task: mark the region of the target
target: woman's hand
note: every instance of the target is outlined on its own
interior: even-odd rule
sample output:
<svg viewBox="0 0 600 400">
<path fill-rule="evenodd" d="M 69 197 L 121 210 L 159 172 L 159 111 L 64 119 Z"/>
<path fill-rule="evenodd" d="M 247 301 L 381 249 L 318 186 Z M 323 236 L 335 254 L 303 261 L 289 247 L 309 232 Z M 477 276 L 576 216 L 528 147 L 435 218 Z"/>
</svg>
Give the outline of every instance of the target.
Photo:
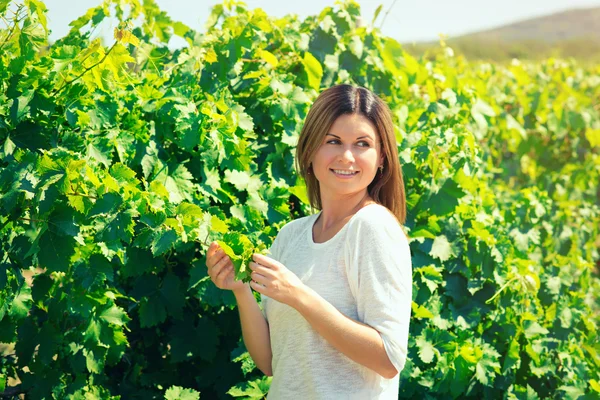
<svg viewBox="0 0 600 400">
<path fill-rule="evenodd" d="M 279 302 L 292 306 L 299 296 L 304 285 L 300 279 L 292 272 L 279 262 L 261 254 L 255 253 L 252 258 L 254 260 L 249 263 L 249 268 L 253 271 L 251 274 L 252 280 L 249 284 L 254 290 Z"/>
<path fill-rule="evenodd" d="M 207 254 L 206 265 L 208 269 L 208 273 L 213 283 L 220 289 L 236 291 L 249 286 L 241 280 L 236 281 L 234 277 L 234 267 L 230 257 L 226 255 L 219 245 L 215 242 L 212 242 L 209 247 Z"/>
</svg>

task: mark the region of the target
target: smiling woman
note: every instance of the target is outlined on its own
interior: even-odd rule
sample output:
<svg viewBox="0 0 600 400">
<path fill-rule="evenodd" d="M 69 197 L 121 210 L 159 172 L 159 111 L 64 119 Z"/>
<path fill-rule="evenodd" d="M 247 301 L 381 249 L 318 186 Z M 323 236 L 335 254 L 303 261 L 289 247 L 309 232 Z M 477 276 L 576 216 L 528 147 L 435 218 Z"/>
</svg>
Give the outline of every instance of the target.
<svg viewBox="0 0 600 400">
<path fill-rule="evenodd" d="M 406 215 L 404 187 L 390 112 L 386 104 L 367 88 L 339 85 L 324 91 L 312 105 L 301 133 L 297 150 L 297 167 L 306 181 L 310 203 L 321 212 L 291 221 L 281 229 L 272 245 L 270 258 L 256 254 L 249 266 L 253 270 L 250 286 L 261 294 L 270 351 L 257 351 L 262 347 L 255 343 L 256 351 L 249 351 L 273 378 L 268 399 L 306 398 L 315 399 L 398 399 L 400 374 L 406 362 L 412 291 L 412 264 L 408 240 L 401 227 Z M 236 297 L 243 302 L 243 297 L 239 291 Z"/>
</svg>

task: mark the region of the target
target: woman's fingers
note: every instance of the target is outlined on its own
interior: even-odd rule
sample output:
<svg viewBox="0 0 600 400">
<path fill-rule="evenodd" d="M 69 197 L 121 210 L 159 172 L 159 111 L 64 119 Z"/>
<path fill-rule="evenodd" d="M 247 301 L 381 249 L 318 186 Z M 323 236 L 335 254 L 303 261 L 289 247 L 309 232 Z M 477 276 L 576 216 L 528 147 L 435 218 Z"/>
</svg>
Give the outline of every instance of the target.
<svg viewBox="0 0 600 400">
<path fill-rule="evenodd" d="M 214 267 L 217 263 L 221 259 L 218 254 L 214 255 L 210 256 L 212 257 L 207 257 L 206 264 L 207 267 L 209 271 Z"/>
<path fill-rule="evenodd" d="M 229 259 L 225 256 L 223 256 L 211 267 L 209 267 L 209 274 L 213 280 L 214 282 L 215 280 L 217 275 L 221 272 L 222 268 L 226 265 Z"/>
<path fill-rule="evenodd" d="M 254 272 L 251 275 L 252 280 L 262 285 L 263 286 L 265 286 L 266 278 L 263 276 Z"/>
<path fill-rule="evenodd" d="M 253 261 L 252 260 L 249 264 L 249 268 L 253 271 L 263 276 L 273 277 L 273 271 L 268 268 L 264 266 Z"/>
<path fill-rule="evenodd" d="M 213 268 L 217 263 L 219 261 L 224 257 L 226 256 L 225 252 L 221 249 L 219 249 L 209 256 L 207 256 L 207 259 L 206 264 L 209 269 Z"/>
<path fill-rule="evenodd" d="M 251 277 L 253 282 L 264 288 L 266 288 L 266 284 L 268 280 L 268 279 L 262 275 L 261 275 L 256 272 L 252 272 Z"/>
<path fill-rule="evenodd" d="M 226 279 L 228 275 L 233 269 L 233 265 L 229 262 L 228 262 L 224 264 L 224 265 L 220 270 L 215 276 L 215 282 L 218 282 Z"/>
<path fill-rule="evenodd" d="M 213 256 L 216 251 L 220 248 L 216 242 L 212 242 L 209 246 L 206 256 L 207 256 L 207 259 Z"/>
<path fill-rule="evenodd" d="M 220 258 L 216 258 L 221 254 L 225 254 L 224 252 L 216 242 L 212 242 L 209 247 L 206 254 L 206 264 L 209 269 L 217 263 Z"/>
<path fill-rule="evenodd" d="M 266 278 L 265 276 L 268 272 L 265 268 L 253 261 L 249 261 L 249 268 L 252 270 L 251 275 L 251 279 L 256 283 L 260 284 L 261 286 L 265 286 L 265 282 Z"/>
</svg>

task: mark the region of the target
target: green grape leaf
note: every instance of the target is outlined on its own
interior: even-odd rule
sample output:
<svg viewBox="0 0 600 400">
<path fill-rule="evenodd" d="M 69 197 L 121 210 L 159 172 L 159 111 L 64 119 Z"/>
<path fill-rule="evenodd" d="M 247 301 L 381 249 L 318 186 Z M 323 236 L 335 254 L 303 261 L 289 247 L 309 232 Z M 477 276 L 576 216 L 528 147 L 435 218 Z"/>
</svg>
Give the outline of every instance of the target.
<svg viewBox="0 0 600 400">
<path fill-rule="evenodd" d="M 412 316 L 415 318 L 420 319 L 424 318 L 429 319 L 434 318 L 434 317 L 433 313 L 423 306 L 419 305 L 414 302 L 412 302 Z"/>
<path fill-rule="evenodd" d="M 153 296 L 142 300 L 139 310 L 140 320 L 140 327 L 150 327 L 155 326 L 165 321 L 167 314 L 166 309 L 160 297 Z"/>
<path fill-rule="evenodd" d="M 433 361 L 435 355 L 434 350 L 434 346 L 423 337 L 419 336 L 416 340 L 416 342 L 418 349 L 418 353 L 421 360 L 425 363 L 429 363 Z"/>
<path fill-rule="evenodd" d="M 200 393 L 192 389 L 185 389 L 181 387 L 177 386 L 172 386 L 166 390 L 165 395 L 165 400 L 200 400 Z"/>
<path fill-rule="evenodd" d="M 106 348 L 101 347 L 97 346 L 93 346 L 90 348 L 83 348 L 83 354 L 85 357 L 87 370 L 91 373 L 99 374 L 103 372 L 105 362 L 106 354 Z"/>
<path fill-rule="evenodd" d="M 156 233 L 152 242 L 151 248 L 153 256 L 157 256 L 165 253 L 170 250 L 179 238 L 176 232 L 172 229 L 163 229 Z"/>
<path fill-rule="evenodd" d="M 70 259 L 75 251 L 74 247 L 75 243 L 71 237 L 59 236 L 48 230 L 40 236 L 38 243 L 39 245 L 38 260 L 41 267 L 46 268 L 50 271 L 58 271 L 63 272 L 67 270 L 70 264 Z"/>
<path fill-rule="evenodd" d="M 452 249 L 451 245 L 445 235 L 435 237 L 433 242 L 431 250 L 429 254 L 433 257 L 437 258 L 443 262 L 447 261 L 452 255 L 453 257 Z"/>
<path fill-rule="evenodd" d="M 323 74 L 323 69 L 321 65 L 317 59 L 309 52 L 304 52 L 303 62 L 304 68 L 307 75 L 308 83 L 310 87 L 318 91 L 319 91 L 322 78 Z"/>
<path fill-rule="evenodd" d="M 127 323 L 130 319 L 125 312 L 125 311 L 116 305 L 113 304 L 112 306 L 106 309 L 99 314 L 99 318 L 109 323 L 114 324 L 118 326 L 121 326 Z"/>
<path fill-rule="evenodd" d="M 376 8 L 371 24 L 373 26 L 383 7 L 383 4 L 381 4 Z"/>
<path fill-rule="evenodd" d="M 32 300 L 31 291 L 28 286 L 23 286 L 19 292 L 17 296 L 15 296 L 9 309 L 9 315 L 16 319 L 21 319 L 26 317 L 31 307 Z"/>
<path fill-rule="evenodd" d="M 252 381 L 241 383 L 231 388 L 227 393 L 228 394 L 233 397 L 242 397 L 246 399 L 263 399 L 267 394 L 271 384 L 272 377 L 263 376 L 262 378 L 259 378 Z"/>
<path fill-rule="evenodd" d="M 164 277 L 160 291 L 168 314 L 174 318 L 179 319 L 183 317 L 182 311 L 185 304 L 185 298 L 180 279 L 176 275 L 169 273 Z"/>
</svg>

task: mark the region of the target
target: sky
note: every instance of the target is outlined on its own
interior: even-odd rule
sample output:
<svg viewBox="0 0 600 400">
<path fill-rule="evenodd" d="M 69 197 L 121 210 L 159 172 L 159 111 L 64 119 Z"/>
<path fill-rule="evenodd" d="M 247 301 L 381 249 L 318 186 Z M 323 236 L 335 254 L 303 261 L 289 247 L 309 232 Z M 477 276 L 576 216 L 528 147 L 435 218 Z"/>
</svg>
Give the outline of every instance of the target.
<svg viewBox="0 0 600 400">
<path fill-rule="evenodd" d="M 382 11 L 375 25 L 379 26 L 385 12 L 390 10 L 382 29 L 382 33 L 404 43 L 420 41 L 437 40 L 441 33 L 453 37 L 466 33 L 492 28 L 532 17 L 550 14 L 572 8 L 580 8 L 600 6 L 600 0 L 418 0 L 358 0 L 364 20 L 370 24 L 377 6 L 383 4 Z M 84 14 L 88 9 L 101 4 L 102 0 L 44 0 L 48 10 L 48 22 L 51 32 L 49 40 L 53 41 L 65 35 L 69 29 L 68 23 Z M 196 30 L 202 31 L 212 6 L 222 2 L 217 0 L 154 0 L 173 19 L 182 22 Z M 278 17 L 293 13 L 302 18 L 311 15 L 317 15 L 325 6 L 334 6 L 334 0 L 305 0 L 292 2 L 280 0 L 245 0 L 249 8 L 262 8 L 267 14 Z M 101 34 L 111 38 L 113 27 L 107 25 Z"/>
</svg>

